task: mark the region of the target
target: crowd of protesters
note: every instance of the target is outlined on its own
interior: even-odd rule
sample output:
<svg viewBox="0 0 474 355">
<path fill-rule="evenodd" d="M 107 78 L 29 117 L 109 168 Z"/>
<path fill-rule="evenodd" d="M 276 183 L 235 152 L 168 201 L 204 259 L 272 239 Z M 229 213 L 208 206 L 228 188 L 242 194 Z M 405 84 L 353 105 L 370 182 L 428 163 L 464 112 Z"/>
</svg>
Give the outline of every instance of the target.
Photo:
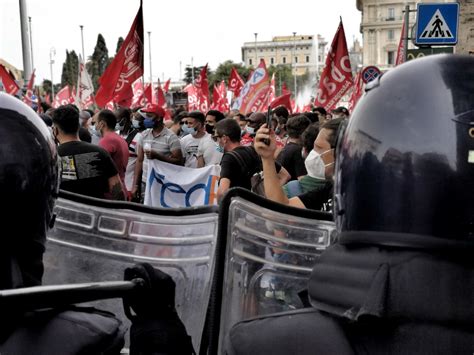
<svg viewBox="0 0 474 355">
<path fill-rule="evenodd" d="M 58 145 L 58 152 L 61 162 L 61 189 L 94 197 L 143 203 L 149 160 L 156 160 L 195 169 L 214 164 L 221 165 L 217 197 L 219 201 L 232 186 L 252 189 L 252 176 L 259 174 L 263 177 L 264 196 L 277 202 L 303 208 L 330 209 L 333 181 L 335 150 L 339 127 L 349 116 L 349 111 L 344 107 L 339 107 L 328 113 L 321 107 L 314 107 L 311 112 L 293 115 L 282 105 L 271 110 L 271 127 L 267 127 L 266 113 L 257 112 L 245 115 L 235 110 L 225 113 L 216 110 L 187 112 L 183 106 L 171 112 L 172 117 L 165 120 L 166 112 L 162 107 L 151 105 L 138 109 L 118 108 L 115 112 L 108 110 L 81 110 L 71 104 L 54 109 L 50 108 L 40 115 L 52 131 Z"/>
</svg>

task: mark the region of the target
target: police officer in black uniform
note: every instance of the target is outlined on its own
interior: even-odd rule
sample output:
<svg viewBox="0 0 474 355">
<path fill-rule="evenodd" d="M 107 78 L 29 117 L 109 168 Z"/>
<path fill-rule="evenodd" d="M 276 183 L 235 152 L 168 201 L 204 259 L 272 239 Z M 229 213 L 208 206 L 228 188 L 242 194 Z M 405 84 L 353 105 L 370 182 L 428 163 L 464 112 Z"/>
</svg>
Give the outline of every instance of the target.
<svg viewBox="0 0 474 355">
<path fill-rule="evenodd" d="M 41 285 L 44 268 L 42 260 L 46 242 L 46 232 L 53 222 L 53 209 L 59 186 L 58 167 L 55 143 L 49 130 L 41 118 L 30 108 L 14 97 L 0 92 L 0 194 L 3 205 L 1 217 L 0 280 L 0 289 L 3 290 Z M 20 309 L 0 307 L 1 316 L 0 325 L 0 354 L 119 354 L 124 344 L 124 328 L 119 320 L 111 314 L 91 308 L 68 307 L 57 310 L 46 310 L 26 313 Z"/>
<path fill-rule="evenodd" d="M 335 217 L 338 230 L 338 242 L 327 249 L 313 269 L 309 284 L 309 296 L 312 308 L 272 315 L 241 322 L 233 327 L 226 342 L 227 354 L 473 354 L 474 348 L 474 58 L 465 56 L 439 55 L 413 61 L 391 70 L 367 86 L 366 93 L 357 106 L 340 143 L 335 174 Z"/>
</svg>

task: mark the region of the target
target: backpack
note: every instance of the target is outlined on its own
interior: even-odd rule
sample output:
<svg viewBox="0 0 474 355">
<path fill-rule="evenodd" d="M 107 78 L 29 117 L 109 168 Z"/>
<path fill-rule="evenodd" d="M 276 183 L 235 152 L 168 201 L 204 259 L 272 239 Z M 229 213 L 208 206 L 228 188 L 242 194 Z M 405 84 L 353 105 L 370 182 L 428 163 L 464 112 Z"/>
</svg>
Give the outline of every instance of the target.
<svg viewBox="0 0 474 355">
<path fill-rule="evenodd" d="M 252 192 L 261 196 L 265 197 L 264 181 L 262 164 L 260 158 L 259 159 L 260 162 L 256 172 L 254 168 L 249 167 L 247 163 L 238 152 L 232 151 L 227 152 L 234 157 L 238 162 L 241 167 L 244 167 L 250 177 L 251 189 Z M 248 147 L 244 147 L 247 149 L 252 149 L 254 148 Z"/>
</svg>

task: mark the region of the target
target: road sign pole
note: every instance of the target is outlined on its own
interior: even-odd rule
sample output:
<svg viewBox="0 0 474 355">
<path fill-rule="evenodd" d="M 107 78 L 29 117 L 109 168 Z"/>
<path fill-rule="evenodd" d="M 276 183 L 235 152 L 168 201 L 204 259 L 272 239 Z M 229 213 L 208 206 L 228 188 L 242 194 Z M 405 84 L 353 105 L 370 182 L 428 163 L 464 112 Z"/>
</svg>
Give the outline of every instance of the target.
<svg viewBox="0 0 474 355">
<path fill-rule="evenodd" d="M 407 60 L 408 49 L 409 31 L 409 19 L 410 7 L 411 6 L 407 5 L 405 7 L 405 12 L 404 16 L 405 16 L 404 22 L 405 24 L 404 29 L 405 33 L 404 38 L 404 62 L 408 61 Z"/>
</svg>

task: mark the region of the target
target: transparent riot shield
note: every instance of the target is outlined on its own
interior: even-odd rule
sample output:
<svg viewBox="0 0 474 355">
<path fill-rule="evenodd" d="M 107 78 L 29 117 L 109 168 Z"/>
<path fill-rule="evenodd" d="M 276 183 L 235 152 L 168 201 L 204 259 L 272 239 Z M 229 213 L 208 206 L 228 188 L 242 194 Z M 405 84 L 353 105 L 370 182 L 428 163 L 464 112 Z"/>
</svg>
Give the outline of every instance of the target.
<svg viewBox="0 0 474 355">
<path fill-rule="evenodd" d="M 124 269 L 140 262 L 147 262 L 167 273 L 173 278 L 176 284 L 176 308 L 188 331 L 192 337 L 195 349 L 199 349 L 210 292 L 211 277 L 214 267 L 218 216 L 217 207 L 213 206 L 177 209 L 158 209 L 132 203 L 101 200 L 64 192 L 62 191 L 56 205 L 55 211 L 57 215 L 54 227 L 48 234 L 47 250 L 44 258 L 45 270 L 43 281 L 45 285 L 123 280 Z M 111 311 L 123 320 L 125 324 L 129 324 L 119 300 L 99 301 L 95 306 Z"/>
<path fill-rule="evenodd" d="M 222 203 L 221 210 L 219 232 L 219 242 L 226 241 L 219 246 L 219 254 L 225 249 L 225 262 L 224 273 L 220 283 L 222 287 L 222 302 L 220 316 L 219 347 L 222 351 L 222 344 L 231 327 L 237 322 L 246 318 L 278 312 L 304 308 L 299 292 L 306 290 L 310 273 L 319 255 L 330 243 L 335 234 L 335 225 L 332 221 L 332 216 L 328 213 L 299 209 L 274 203 L 244 190 L 237 189 L 231 192 Z M 211 354 L 214 351 L 211 340 Z M 221 265 L 215 272 L 220 273 Z"/>
</svg>

